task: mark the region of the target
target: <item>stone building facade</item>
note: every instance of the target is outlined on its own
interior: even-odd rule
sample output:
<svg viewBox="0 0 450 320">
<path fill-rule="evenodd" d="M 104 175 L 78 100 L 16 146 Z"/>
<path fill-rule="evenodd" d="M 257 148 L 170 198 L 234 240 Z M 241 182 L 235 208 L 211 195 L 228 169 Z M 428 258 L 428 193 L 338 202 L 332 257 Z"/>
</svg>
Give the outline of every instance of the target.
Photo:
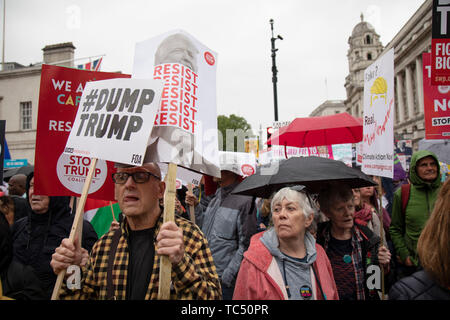
<svg viewBox="0 0 450 320">
<path fill-rule="evenodd" d="M 310 117 L 331 115 L 339 113 L 344 112 L 346 111 L 346 107 L 343 100 L 327 100 L 324 102 L 319 106 L 311 112 Z"/>
<path fill-rule="evenodd" d="M 349 74 L 346 78 L 345 86 L 347 93 L 347 98 L 345 102 L 347 112 L 355 116 L 362 117 L 363 103 L 364 69 L 385 52 L 394 48 L 395 100 L 395 109 L 394 128 L 395 138 L 399 140 L 411 139 L 415 151 L 418 147 L 418 141 L 425 138 L 423 88 L 422 53 L 431 51 L 432 4 L 432 0 L 426 0 L 409 20 L 384 48 L 379 41 L 379 37 L 372 26 L 361 18 L 361 22 L 356 25 L 349 40 L 350 47 L 348 52 L 349 68 Z M 369 38 L 374 41 L 368 43 Z"/>
<path fill-rule="evenodd" d="M 40 81 L 42 64 L 26 66 L 14 62 L 10 63 L 6 63 L 2 71 L 0 71 L 0 119 L 6 120 L 6 131 L 5 136 L 12 159 L 27 159 L 29 164 L 34 164 L 37 121 Z M 73 67 L 74 54 L 75 46 L 70 42 L 46 46 L 43 50 L 43 63 L 69 67 Z"/>
</svg>

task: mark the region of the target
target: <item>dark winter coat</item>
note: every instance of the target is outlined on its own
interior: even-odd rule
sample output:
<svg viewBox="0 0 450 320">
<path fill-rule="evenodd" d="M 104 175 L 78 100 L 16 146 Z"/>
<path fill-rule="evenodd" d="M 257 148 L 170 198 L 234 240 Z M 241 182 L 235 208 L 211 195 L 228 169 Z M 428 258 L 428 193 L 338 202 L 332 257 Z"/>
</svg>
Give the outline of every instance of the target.
<svg viewBox="0 0 450 320">
<path fill-rule="evenodd" d="M 56 279 L 56 277 L 50 265 L 52 255 L 63 239 L 69 237 L 74 217 L 69 206 L 69 197 L 50 197 L 49 208 L 47 212 L 43 214 L 38 214 L 31 211 L 28 216 L 17 221 L 13 226 L 13 249 L 14 257 L 24 265 L 31 266 L 43 284 L 43 289 L 46 293 L 48 300 L 51 296 Z M 98 238 L 94 229 L 90 223 L 84 220 L 83 225 L 82 247 L 90 251 Z M 27 180 L 27 196 L 28 198 L 29 183 L 32 177 L 32 173 Z"/>
<path fill-rule="evenodd" d="M 13 259 L 13 250 L 12 237 L 9 224 L 3 214 L 0 213 L 0 276 L 3 294 L 7 297 L 18 300 L 35 300 L 44 299 L 45 297 L 43 290 L 41 289 L 42 285 L 37 277 L 34 273 L 31 267 L 24 265 Z"/>
<path fill-rule="evenodd" d="M 421 270 L 408 277 L 402 279 L 393 285 L 389 293 L 389 299 L 392 300 L 450 300 L 450 290 L 439 286 L 425 270 Z"/>
</svg>

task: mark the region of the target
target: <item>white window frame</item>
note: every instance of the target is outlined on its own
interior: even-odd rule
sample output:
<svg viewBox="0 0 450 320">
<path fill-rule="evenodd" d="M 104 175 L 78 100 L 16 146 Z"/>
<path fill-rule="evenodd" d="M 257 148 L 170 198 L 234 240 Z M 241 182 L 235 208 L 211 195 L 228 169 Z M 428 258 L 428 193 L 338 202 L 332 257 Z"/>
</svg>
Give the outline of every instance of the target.
<svg viewBox="0 0 450 320">
<path fill-rule="evenodd" d="M 20 102 L 20 129 L 24 131 L 31 130 L 32 130 L 32 103 L 31 101 L 28 101 L 24 102 Z"/>
</svg>

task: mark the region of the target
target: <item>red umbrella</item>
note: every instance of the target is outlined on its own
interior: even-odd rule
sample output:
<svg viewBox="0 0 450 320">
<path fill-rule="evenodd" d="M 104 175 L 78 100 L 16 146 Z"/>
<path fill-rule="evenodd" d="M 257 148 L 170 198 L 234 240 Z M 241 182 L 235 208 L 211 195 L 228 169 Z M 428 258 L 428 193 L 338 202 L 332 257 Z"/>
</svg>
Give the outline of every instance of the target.
<svg viewBox="0 0 450 320">
<path fill-rule="evenodd" d="M 268 144 L 301 147 L 319 146 L 336 144 L 351 143 L 356 143 L 362 141 L 363 133 L 363 123 L 361 118 L 356 118 L 345 112 L 327 116 L 300 118 L 295 119 L 287 126 L 283 127 L 267 141 Z"/>
</svg>

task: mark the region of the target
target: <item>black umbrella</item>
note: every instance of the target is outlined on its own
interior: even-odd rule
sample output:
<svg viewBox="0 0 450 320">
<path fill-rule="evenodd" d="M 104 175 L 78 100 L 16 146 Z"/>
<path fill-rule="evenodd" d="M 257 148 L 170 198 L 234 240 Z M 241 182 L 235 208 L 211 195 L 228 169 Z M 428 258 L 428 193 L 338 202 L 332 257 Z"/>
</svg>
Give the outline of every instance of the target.
<svg viewBox="0 0 450 320">
<path fill-rule="evenodd" d="M 34 171 L 34 165 L 28 165 L 24 166 L 17 168 L 10 169 L 6 171 L 4 171 L 4 175 L 3 173 L 4 178 L 8 179 L 17 174 L 23 174 L 27 175 L 32 172 Z"/>
<path fill-rule="evenodd" d="M 232 193 L 237 194 L 255 196 L 264 198 L 268 198 L 276 191 L 286 186 L 298 184 L 305 185 L 309 193 L 316 193 L 325 188 L 331 183 L 336 182 L 347 185 L 352 188 L 356 188 L 376 185 L 376 183 L 365 174 L 358 170 L 347 166 L 343 162 L 326 158 L 316 157 L 292 157 L 292 158 L 268 165 L 258 167 L 255 173 L 248 177 L 235 188 Z"/>
</svg>

